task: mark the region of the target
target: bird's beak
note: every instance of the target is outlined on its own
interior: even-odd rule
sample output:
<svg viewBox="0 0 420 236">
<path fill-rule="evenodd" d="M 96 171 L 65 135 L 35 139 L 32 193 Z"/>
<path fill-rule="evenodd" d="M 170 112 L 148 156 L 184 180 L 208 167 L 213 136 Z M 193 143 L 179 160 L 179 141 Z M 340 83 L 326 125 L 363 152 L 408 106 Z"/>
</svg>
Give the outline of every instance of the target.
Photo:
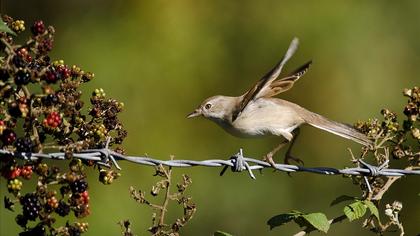
<svg viewBox="0 0 420 236">
<path fill-rule="evenodd" d="M 187 118 L 191 118 L 196 117 L 202 115 L 201 111 L 198 109 L 195 110 L 191 113 L 187 115 Z"/>
</svg>

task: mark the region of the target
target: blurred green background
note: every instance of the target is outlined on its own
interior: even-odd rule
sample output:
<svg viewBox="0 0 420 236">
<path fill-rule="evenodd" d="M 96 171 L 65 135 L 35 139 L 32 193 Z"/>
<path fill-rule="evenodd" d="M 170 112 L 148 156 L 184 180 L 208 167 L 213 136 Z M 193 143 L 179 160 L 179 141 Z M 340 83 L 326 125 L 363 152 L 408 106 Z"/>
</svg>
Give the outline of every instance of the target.
<svg viewBox="0 0 420 236">
<path fill-rule="evenodd" d="M 231 136 L 212 123 L 203 119 L 188 120 L 184 117 L 205 98 L 217 94 L 238 95 L 246 90 L 281 58 L 293 36 L 298 36 L 301 42 L 299 50 L 285 68 L 290 71 L 310 59 L 315 61 L 309 73 L 290 91 L 280 96 L 335 120 L 349 123 L 380 116 L 379 110 L 385 106 L 400 113 L 405 102 L 401 92 L 403 88 L 418 85 L 420 54 L 419 1 L 389 2 L 383 5 L 381 1 L 349 1 L 342 3 L 335 1 L 160 1 L 115 1 L 107 0 L 47 1 L 1 0 L 1 13 L 25 20 L 27 29 L 34 20 L 40 19 L 56 28 L 55 48 L 52 53 L 52 59 L 64 59 L 67 64 L 77 64 L 85 70 L 94 72 L 97 78 L 85 86 L 86 97 L 95 88 L 102 87 L 110 96 L 126 103 L 122 118 L 129 135 L 124 145 L 130 155 L 147 155 L 166 160 L 172 154 L 178 159 L 193 159 L 228 158 L 242 146 L 247 156 L 260 158 L 279 142 L 278 138 L 256 139 L 239 139 Z M 336 197 L 343 194 L 358 196 L 359 190 L 347 179 L 337 176 L 323 176 L 303 173 L 290 176 L 280 172 L 264 171 L 262 175 L 256 171 L 257 180 L 251 180 L 246 173 L 226 173 L 223 177 L 219 176 L 220 169 L 197 167 L 174 170 L 174 177 L 179 180 L 183 172 L 192 177 L 193 183 L 189 191 L 198 209 L 192 221 L 181 231 L 182 235 L 210 235 L 218 229 L 237 235 L 290 235 L 300 230 L 295 224 L 289 224 L 270 231 L 265 222 L 272 216 L 295 209 L 307 212 L 325 212 L 329 218 L 341 215 L 342 206 L 329 207 L 330 202 Z M 129 185 L 147 191 L 159 179 L 153 176 L 153 168 L 121 162 L 123 176 L 109 187 L 98 183 L 96 170 L 90 173 L 91 215 L 85 219 L 90 223 L 87 235 L 118 235 L 120 231 L 117 221 L 130 218 L 135 234 L 148 235 L 147 229 L 151 223 L 151 210 L 129 198 Z M 342 167 L 350 165 L 350 157 L 345 148 L 359 149 L 359 145 L 310 127 L 304 127 L 294 149 L 295 155 L 304 160 L 306 166 L 321 166 Z M 407 235 L 414 235 L 420 232 L 419 223 L 420 213 L 418 176 L 401 179 L 392 189 L 383 202 L 402 201 L 405 208 L 401 213 Z M 361 221 L 336 224 L 330 230 L 330 235 L 371 235 L 368 231 L 361 229 Z M 14 221 L 15 214 L 2 208 L 0 212 L 0 235 L 15 235 L 20 230 Z M 169 220 L 182 215 L 181 208 L 172 205 L 169 212 Z M 1 179 L 1 196 L 7 195 L 4 179 Z M 282 160 L 284 151 L 276 159 Z"/>
</svg>

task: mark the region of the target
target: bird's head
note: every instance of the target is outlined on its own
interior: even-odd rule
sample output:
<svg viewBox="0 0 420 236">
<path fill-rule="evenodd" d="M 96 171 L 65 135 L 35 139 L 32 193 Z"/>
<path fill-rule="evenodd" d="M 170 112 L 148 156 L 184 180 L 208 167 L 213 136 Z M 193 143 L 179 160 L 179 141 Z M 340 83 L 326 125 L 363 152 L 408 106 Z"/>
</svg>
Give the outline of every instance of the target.
<svg viewBox="0 0 420 236">
<path fill-rule="evenodd" d="M 208 98 L 202 102 L 202 104 L 186 117 L 189 118 L 200 116 L 203 116 L 208 119 L 216 121 L 231 119 L 232 111 L 235 106 L 236 97 L 232 97 L 222 96 L 219 95 Z"/>
</svg>

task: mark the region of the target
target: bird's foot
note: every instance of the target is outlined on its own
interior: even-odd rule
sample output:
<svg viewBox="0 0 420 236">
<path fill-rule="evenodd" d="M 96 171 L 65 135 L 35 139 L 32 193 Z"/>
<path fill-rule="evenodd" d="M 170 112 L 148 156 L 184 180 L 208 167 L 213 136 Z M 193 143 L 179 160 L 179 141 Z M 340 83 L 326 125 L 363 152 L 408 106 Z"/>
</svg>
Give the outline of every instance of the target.
<svg viewBox="0 0 420 236">
<path fill-rule="evenodd" d="M 273 153 L 269 152 L 271 153 L 269 153 L 263 157 L 263 161 L 267 162 L 272 167 L 275 169 L 276 169 L 276 165 L 275 167 L 276 164 L 273 159 Z"/>
<path fill-rule="evenodd" d="M 290 165 L 290 161 L 292 161 L 298 164 L 298 165 L 302 165 L 303 167 L 304 163 L 301 159 L 294 157 L 289 154 L 286 154 L 284 160 L 284 164 Z"/>
</svg>

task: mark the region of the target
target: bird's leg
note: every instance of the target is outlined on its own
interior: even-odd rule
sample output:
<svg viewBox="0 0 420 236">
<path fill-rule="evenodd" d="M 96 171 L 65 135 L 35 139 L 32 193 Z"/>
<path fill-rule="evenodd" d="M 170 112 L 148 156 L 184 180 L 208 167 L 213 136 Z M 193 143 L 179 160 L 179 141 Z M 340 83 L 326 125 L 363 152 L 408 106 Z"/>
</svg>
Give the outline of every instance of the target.
<svg viewBox="0 0 420 236">
<path fill-rule="evenodd" d="M 263 160 L 267 162 L 274 168 L 275 168 L 275 163 L 273 159 L 273 156 L 282 148 L 287 144 L 290 143 L 290 145 L 287 150 L 285 155 L 284 162 L 285 164 L 289 164 L 291 159 L 292 160 L 298 163 L 303 165 L 304 163 L 303 161 L 298 158 L 292 156 L 291 154 L 291 150 L 294 144 L 296 139 L 300 133 L 300 129 L 298 128 L 294 130 L 293 134 L 289 133 L 288 134 L 287 136 L 285 133 L 284 137 L 286 137 L 286 140 L 282 142 L 271 151 L 267 154 L 264 156 Z"/>
<path fill-rule="evenodd" d="M 297 138 L 300 133 L 300 129 L 298 128 L 294 130 L 294 133 L 293 138 L 290 142 L 290 144 L 288 148 L 284 159 L 284 163 L 286 164 L 290 164 L 290 160 L 292 160 L 297 163 L 303 165 L 304 165 L 304 162 L 300 159 L 292 156 L 291 153 L 292 148 Z"/>
<path fill-rule="evenodd" d="M 275 168 L 275 163 L 273 159 L 273 156 L 282 148 L 288 143 L 289 143 L 289 140 L 285 140 L 282 142 L 271 151 L 264 156 L 263 160 L 267 162 L 274 168 Z"/>
</svg>

